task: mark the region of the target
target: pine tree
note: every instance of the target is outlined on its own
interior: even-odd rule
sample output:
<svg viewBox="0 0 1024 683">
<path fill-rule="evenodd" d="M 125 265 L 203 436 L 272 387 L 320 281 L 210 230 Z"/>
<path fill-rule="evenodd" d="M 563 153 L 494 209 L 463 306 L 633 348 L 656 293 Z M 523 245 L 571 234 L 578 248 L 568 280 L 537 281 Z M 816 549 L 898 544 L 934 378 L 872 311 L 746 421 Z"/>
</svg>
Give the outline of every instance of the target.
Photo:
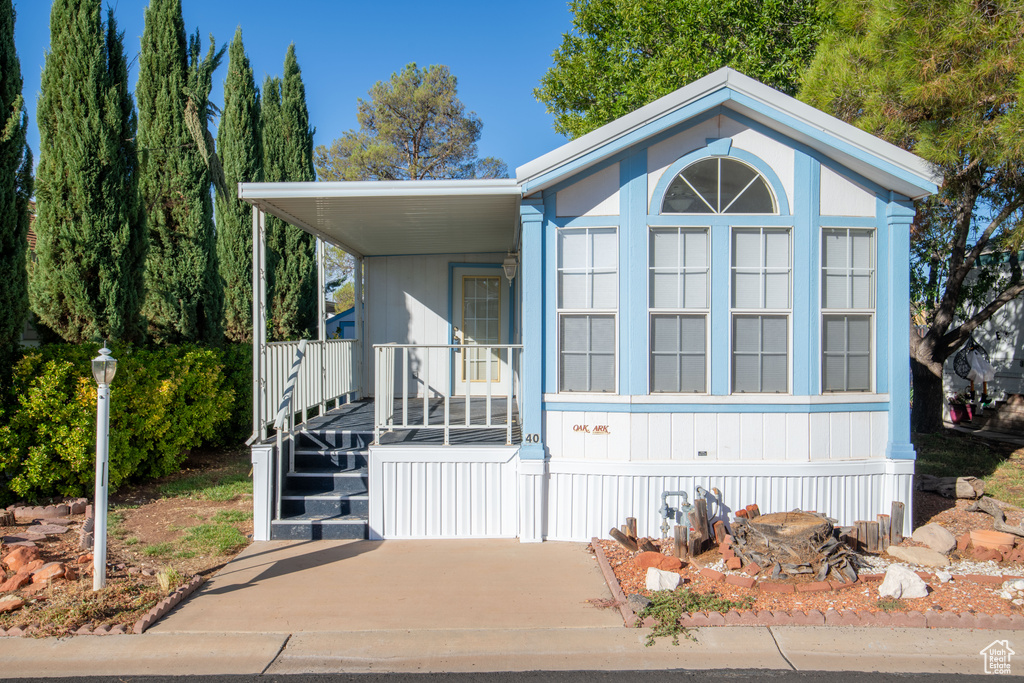
<svg viewBox="0 0 1024 683">
<path fill-rule="evenodd" d="M 252 208 L 237 199 L 237 182 L 261 182 L 263 157 L 259 93 L 255 85 L 253 73 L 243 45 L 241 28 L 238 28 L 229 50 L 228 72 L 224 86 L 224 106 L 218 131 L 217 148 L 224 170 L 227 187 L 227 195 L 217 194 L 216 201 L 217 245 L 219 266 L 224 285 L 225 337 L 232 342 L 249 342 L 252 338 Z"/>
<path fill-rule="evenodd" d="M 309 234 L 274 217 L 267 216 L 268 264 L 268 294 L 271 304 L 272 334 L 274 339 L 292 339 L 312 336 L 316 328 L 317 300 L 317 282 L 314 237 Z M 310 127 L 304 87 L 293 44 L 287 50 L 283 79 L 269 78 L 264 83 L 262 112 L 263 120 L 264 178 L 267 182 L 316 180 L 313 162 L 313 131 Z"/>
<path fill-rule="evenodd" d="M 27 200 L 31 193 L 31 154 L 26 145 L 27 116 L 22 97 L 22 77 L 14 40 L 15 15 L 12 0 L 4 0 L 0 5 L 0 229 L 0 300 L 0 386 L 5 386 L 14 351 L 17 347 L 28 311 L 28 301 L 26 260 L 28 219 Z M 27 161 L 28 186 L 24 188 L 22 175 Z"/>
<path fill-rule="evenodd" d="M 146 266 L 147 294 L 144 308 L 152 337 L 159 342 L 203 341 L 216 344 L 221 340 L 223 293 L 217 262 L 212 197 L 211 146 L 205 136 L 211 109 L 209 98 L 213 75 L 225 50 L 216 51 L 212 38 L 209 50 L 202 56 L 199 32 L 186 39 L 180 0 L 153 0 L 145 12 L 145 26 L 141 45 L 137 91 L 139 110 L 139 144 L 142 155 L 140 184 L 149 224 L 150 248 Z"/>
<path fill-rule="evenodd" d="M 55 0 L 51 10 L 51 41 L 43 72 L 38 111 L 41 149 L 36 181 L 37 217 L 36 262 L 30 270 L 30 305 L 44 323 L 68 341 L 79 342 L 99 337 L 132 340 L 141 339 L 142 327 L 139 312 L 143 291 L 143 273 L 146 249 L 145 219 L 138 196 L 138 162 L 135 144 L 136 118 L 128 83 L 122 36 L 110 10 L 104 26 L 99 0 Z"/>
</svg>

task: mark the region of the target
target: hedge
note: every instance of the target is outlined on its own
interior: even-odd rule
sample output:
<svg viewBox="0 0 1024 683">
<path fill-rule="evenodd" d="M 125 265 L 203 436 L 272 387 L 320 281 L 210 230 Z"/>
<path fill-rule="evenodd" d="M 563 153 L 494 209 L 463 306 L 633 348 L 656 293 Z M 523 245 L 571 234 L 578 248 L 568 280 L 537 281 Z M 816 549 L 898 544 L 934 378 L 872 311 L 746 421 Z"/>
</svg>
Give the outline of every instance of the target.
<svg viewBox="0 0 1024 683">
<path fill-rule="evenodd" d="M 118 359 L 117 374 L 111 386 L 111 410 L 109 484 L 112 492 L 125 483 L 177 472 L 190 449 L 205 445 L 222 445 L 239 440 L 249 433 L 251 418 L 251 351 L 247 346 L 233 345 L 217 348 L 183 345 L 150 349 L 115 346 L 111 355 Z M 0 411 L 0 503 L 57 496 L 81 496 L 90 494 L 94 487 L 97 386 L 91 375 L 90 360 L 98 354 L 98 344 L 65 345 L 47 345 L 25 352 L 14 368 L 11 392 Z"/>
</svg>

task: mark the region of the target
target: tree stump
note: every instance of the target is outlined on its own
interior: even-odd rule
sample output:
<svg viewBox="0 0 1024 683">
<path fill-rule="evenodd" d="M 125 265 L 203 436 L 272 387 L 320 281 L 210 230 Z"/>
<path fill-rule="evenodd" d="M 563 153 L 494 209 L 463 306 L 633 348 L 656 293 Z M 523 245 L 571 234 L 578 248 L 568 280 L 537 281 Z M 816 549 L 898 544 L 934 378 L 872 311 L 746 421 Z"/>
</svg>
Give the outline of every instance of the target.
<svg viewBox="0 0 1024 683">
<path fill-rule="evenodd" d="M 0 526 L 13 526 L 15 523 L 15 519 L 13 511 L 0 510 Z"/>
<path fill-rule="evenodd" d="M 770 513 L 749 520 L 747 527 L 749 531 L 746 536 L 747 543 L 755 548 L 762 547 L 775 550 L 774 554 L 781 558 L 790 555 L 789 562 L 811 562 L 821 557 L 817 549 L 833 535 L 833 525 L 821 516 L 803 512 L 795 511 L 786 513 Z"/>
</svg>

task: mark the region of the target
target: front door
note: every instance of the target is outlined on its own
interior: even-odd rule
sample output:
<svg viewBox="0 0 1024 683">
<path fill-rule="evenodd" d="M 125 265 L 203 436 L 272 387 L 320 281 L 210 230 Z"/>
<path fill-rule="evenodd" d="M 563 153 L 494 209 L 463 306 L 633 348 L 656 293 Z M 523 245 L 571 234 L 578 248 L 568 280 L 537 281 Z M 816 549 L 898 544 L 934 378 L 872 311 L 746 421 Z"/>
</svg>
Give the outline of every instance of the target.
<svg viewBox="0 0 1024 683">
<path fill-rule="evenodd" d="M 508 366 L 509 352 L 505 350 L 481 348 L 481 346 L 509 344 L 509 285 L 500 266 L 473 267 L 454 267 L 452 287 L 452 343 L 466 347 L 453 353 L 453 395 L 486 395 L 489 381 L 491 396 L 505 395 L 505 388 L 510 379 Z"/>
</svg>

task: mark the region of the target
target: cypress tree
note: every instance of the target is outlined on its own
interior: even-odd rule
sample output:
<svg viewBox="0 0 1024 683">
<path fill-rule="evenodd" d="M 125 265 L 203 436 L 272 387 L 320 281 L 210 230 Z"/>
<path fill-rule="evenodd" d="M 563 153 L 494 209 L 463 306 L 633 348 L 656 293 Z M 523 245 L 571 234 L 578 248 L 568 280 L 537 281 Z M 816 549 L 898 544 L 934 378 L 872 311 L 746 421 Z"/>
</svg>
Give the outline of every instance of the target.
<svg viewBox="0 0 1024 683">
<path fill-rule="evenodd" d="M 273 274 L 268 279 L 268 293 L 271 303 L 272 337 L 279 340 L 313 336 L 316 329 L 317 301 L 317 281 L 314 237 L 309 234 L 276 218 L 267 216 L 268 270 Z M 267 182 L 316 180 L 313 162 L 313 130 L 310 125 L 301 73 L 292 43 L 287 50 L 283 79 L 267 78 L 263 91 L 263 116 L 264 178 Z"/>
<path fill-rule="evenodd" d="M 240 26 L 229 49 L 228 73 L 224 85 L 224 106 L 218 131 L 217 146 L 227 185 L 227 195 L 216 195 L 217 251 L 220 271 L 224 286 L 224 332 L 227 339 L 234 342 L 250 342 L 252 337 L 252 207 L 237 199 L 237 183 L 242 182 L 257 182 L 262 180 L 263 157 L 259 95 L 250 63 L 245 53 Z"/>
<path fill-rule="evenodd" d="M 130 340 L 141 339 L 142 328 L 139 312 L 143 290 L 143 272 L 146 247 L 145 220 L 139 201 L 137 180 L 136 119 L 128 83 L 122 36 L 110 10 L 104 27 L 99 0 L 54 0 L 51 11 L 51 43 L 43 71 L 38 110 L 41 149 L 35 188 L 37 201 L 36 262 L 30 272 L 30 303 L 42 322 L 69 341 L 80 342 L 101 337 Z"/>
<path fill-rule="evenodd" d="M 153 0 L 145 12 L 145 25 L 141 45 L 137 91 L 139 110 L 139 143 L 142 154 L 140 185 L 149 225 L 150 247 L 146 271 L 147 292 L 144 308 L 152 338 L 163 343 L 190 341 L 220 342 L 221 338 L 223 295 L 216 255 L 216 240 L 213 219 L 211 156 L 204 135 L 211 108 L 209 98 L 213 75 L 224 52 L 211 45 L 204 57 L 198 32 L 186 40 L 180 0 Z"/>
<path fill-rule="evenodd" d="M 15 15 L 12 0 L 3 0 L 0 4 L 0 284 L 0 352 L 0 386 L 5 386 L 15 351 L 18 345 L 28 311 L 28 289 L 26 263 L 28 219 L 27 201 L 31 194 L 31 154 L 26 145 L 27 116 L 22 97 L 22 78 L 14 38 Z M 27 165 L 28 177 L 24 177 Z"/>
</svg>

